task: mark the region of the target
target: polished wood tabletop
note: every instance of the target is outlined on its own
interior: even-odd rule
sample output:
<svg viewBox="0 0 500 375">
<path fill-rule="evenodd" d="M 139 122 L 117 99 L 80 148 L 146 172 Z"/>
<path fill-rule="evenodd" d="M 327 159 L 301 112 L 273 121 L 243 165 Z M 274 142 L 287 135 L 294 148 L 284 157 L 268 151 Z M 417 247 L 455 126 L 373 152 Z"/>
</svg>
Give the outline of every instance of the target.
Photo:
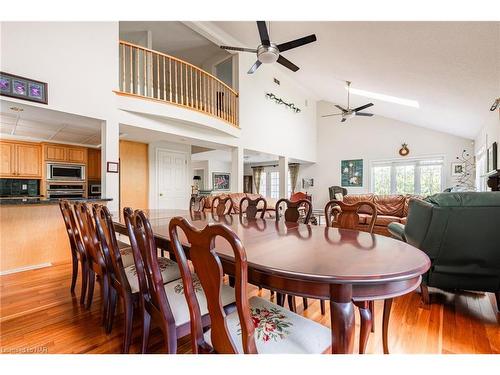
<svg viewBox="0 0 500 375">
<path fill-rule="evenodd" d="M 363 301 L 379 299 L 388 299 L 408 293 L 418 287 L 421 281 L 421 275 L 427 271 L 430 265 L 430 261 L 426 254 L 410 245 L 385 236 L 357 231 L 279 221 L 272 219 L 254 219 L 248 220 L 237 215 L 216 216 L 209 214 L 191 214 L 187 211 L 177 210 L 144 210 L 150 221 L 158 247 L 169 250 L 168 225 L 171 217 L 182 216 L 191 221 L 193 225 L 201 229 L 212 223 L 226 224 L 240 237 L 246 251 L 249 269 L 249 282 L 281 292 L 301 296 L 329 300 L 332 316 L 332 341 L 333 353 L 352 353 L 354 332 L 354 315 L 352 301 Z M 223 239 L 216 239 L 216 250 L 222 261 L 225 273 L 234 274 L 232 250 Z M 116 215 L 115 230 L 122 234 L 127 234 L 123 219 Z M 189 250 L 189 245 L 181 232 L 180 239 L 184 246 Z"/>
</svg>

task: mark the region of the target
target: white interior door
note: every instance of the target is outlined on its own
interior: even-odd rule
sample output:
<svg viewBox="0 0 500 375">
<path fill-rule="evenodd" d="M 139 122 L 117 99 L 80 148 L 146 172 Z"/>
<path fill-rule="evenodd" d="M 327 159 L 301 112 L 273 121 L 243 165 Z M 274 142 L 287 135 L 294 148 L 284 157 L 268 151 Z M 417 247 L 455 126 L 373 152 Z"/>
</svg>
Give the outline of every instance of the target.
<svg viewBox="0 0 500 375">
<path fill-rule="evenodd" d="M 156 191 L 158 195 L 157 200 L 159 209 L 186 209 L 189 204 L 189 197 L 190 187 L 187 181 L 187 155 L 184 153 L 175 152 L 163 149 L 157 149 L 157 153 L 156 157 L 157 163 L 157 187 Z"/>
</svg>

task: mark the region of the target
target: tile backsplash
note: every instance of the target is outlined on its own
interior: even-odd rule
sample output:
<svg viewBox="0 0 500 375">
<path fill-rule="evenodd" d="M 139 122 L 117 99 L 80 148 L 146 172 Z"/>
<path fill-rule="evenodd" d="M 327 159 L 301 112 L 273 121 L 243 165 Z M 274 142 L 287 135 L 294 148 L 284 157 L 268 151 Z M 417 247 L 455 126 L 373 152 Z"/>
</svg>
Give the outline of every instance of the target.
<svg viewBox="0 0 500 375">
<path fill-rule="evenodd" d="M 32 179 L 0 179 L 0 197 L 21 196 L 38 196 L 40 193 L 40 180 Z"/>
</svg>

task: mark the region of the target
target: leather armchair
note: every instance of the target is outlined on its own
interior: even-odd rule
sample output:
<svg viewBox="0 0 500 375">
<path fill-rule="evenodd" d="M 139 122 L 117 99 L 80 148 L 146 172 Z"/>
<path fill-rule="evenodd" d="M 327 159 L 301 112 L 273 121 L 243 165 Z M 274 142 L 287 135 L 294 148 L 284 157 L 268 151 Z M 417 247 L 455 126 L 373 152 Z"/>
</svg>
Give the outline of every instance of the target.
<svg viewBox="0 0 500 375">
<path fill-rule="evenodd" d="M 427 290 L 427 285 L 443 289 L 455 289 L 491 292 L 495 293 L 497 301 L 497 307 L 500 312 L 500 192 L 457 192 L 455 193 L 441 193 L 428 197 L 423 200 L 411 199 L 409 203 L 409 211 L 406 226 L 399 223 L 391 223 L 388 228 L 391 235 L 404 241 L 424 251 L 432 261 L 431 269 L 423 276 L 422 296 L 425 302 L 429 302 Z"/>
</svg>

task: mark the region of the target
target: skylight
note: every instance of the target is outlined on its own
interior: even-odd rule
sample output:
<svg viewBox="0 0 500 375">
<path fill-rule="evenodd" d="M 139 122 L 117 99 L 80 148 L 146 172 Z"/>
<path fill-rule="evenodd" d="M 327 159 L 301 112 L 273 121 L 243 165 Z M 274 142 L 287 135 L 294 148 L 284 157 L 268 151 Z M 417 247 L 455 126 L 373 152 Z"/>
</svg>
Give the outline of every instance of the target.
<svg viewBox="0 0 500 375">
<path fill-rule="evenodd" d="M 419 108 L 419 101 L 382 94 L 369 91 L 357 89 L 350 87 L 350 93 L 361 96 L 365 97 L 398 104 L 412 107 Z M 347 91 L 347 86 L 346 89 Z"/>
</svg>

